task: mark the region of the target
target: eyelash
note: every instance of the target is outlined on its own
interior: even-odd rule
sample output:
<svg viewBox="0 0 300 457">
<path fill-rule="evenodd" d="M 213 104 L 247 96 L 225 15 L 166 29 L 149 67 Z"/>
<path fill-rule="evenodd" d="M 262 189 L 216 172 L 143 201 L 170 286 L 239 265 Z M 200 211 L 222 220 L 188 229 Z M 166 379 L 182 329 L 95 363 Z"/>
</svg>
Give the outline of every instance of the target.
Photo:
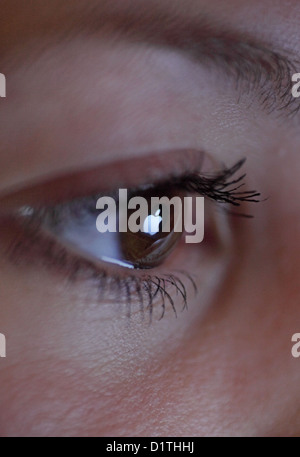
<svg viewBox="0 0 300 457">
<path fill-rule="evenodd" d="M 46 236 L 41 229 L 41 222 L 46 216 L 56 217 L 55 208 L 41 208 L 33 210 L 33 214 L 24 222 L 23 229 L 26 235 L 22 234 L 20 239 L 12 244 L 8 251 L 9 257 L 16 263 L 20 263 L 28 251 L 37 259 L 42 259 L 48 268 L 54 267 L 54 272 L 65 273 L 67 270 L 69 282 L 73 282 L 78 279 L 80 275 L 85 279 L 94 280 L 103 300 L 104 293 L 107 289 L 116 291 L 116 297 L 119 301 L 125 295 L 126 314 L 129 319 L 132 313 L 131 305 L 133 296 L 138 297 L 139 309 L 143 317 L 146 309 L 149 314 L 149 321 L 152 322 L 153 309 L 157 304 L 156 300 L 160 302 L 162 311 L 159 319 L 163 319 L 168 303 L 177 318 L 177 312 L 169 286 L 171 286 L 176 295 L 180 295 L 182 299 L 182 311 L 188 308 L 187 288 L 183 281 L 188 280 L 191 284 L 195 294 L 199 291 L 192 275 L 185 271 L 175 271 L 171 273 L 163 273 L 159 275 L 144 274 L 140 276 L 115 274 L 108 276 L 107 271 L 96 265 L 91 261 L 72 253 L 68 249 L 52 238 Z M 230 168 L 225 168 L 220 172 L 212 174 L 191 174 L 174 178 L 162 185 L 185 190 L 191 193 L 198 194 L 218 203 L 229 204 L 236 207 L 240 206 L 243 202 L 259 202 L 260 193 L 255 191 L 240 190 L 244 185 L 245 173 L 233 180 L 233 176 L 244 166 L 245 158 Z M 246 217 L 253 217 L 240 213 L 232 213 Z M 61 205 L 68 208 L 73 202 Z M 156 188 L 159 186 L 150 186 Z"/>
<path fill-rule="evenodd" d="M 247 159 L 242 159 L 230 168 L 225 168 L 220 172 L 212 175 L 200 176 L 196 174 L 190 175 L 182 179 L 180 184 L 187 190 L 191 192 L 194 192 L 207 197 L 219 203 L 226 203 L 238 207 L 244 202 L 253 203 L 258 203 L 259 201 L 260 193 L 256 191 L 241 191 L 240 189 L 245 186 L 244 180 L 247 174 L 245 173 L 235 179 L 231 179 L 243 166 Z M 244 217 L 253 217 L 240 213 L 235 213 L 238 215 Z"/>
</svg>

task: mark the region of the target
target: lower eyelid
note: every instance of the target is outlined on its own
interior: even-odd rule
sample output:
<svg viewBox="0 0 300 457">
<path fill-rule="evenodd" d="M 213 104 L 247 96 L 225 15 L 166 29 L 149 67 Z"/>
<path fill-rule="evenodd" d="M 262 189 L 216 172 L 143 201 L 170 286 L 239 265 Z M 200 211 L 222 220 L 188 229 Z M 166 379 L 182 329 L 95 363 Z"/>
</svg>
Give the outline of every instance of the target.
<svg viewBox="0 0 300 457">
<path fill-rule="evenodd" d="M 128 318 L 138 312 L 144 317 L 147 313 L 150 323 L 154 319 L 161 319 L 167 312 L 171 312 L 177 316 L 182 311 L 187 309 L 189 297 L 188 290 L 196 297 L 197 289 L 195 279 L 186 271 L 177 271 L 169 272 L 158 269 L 151 270 L 151 274 L 139 271 L 128 270 L 126 274 L 124 269 L 116 268 L 114 272 L 109 268 L 102 267 L 73 254 L 55 240 L 43 234 L 38 226 L 34 227 L 29 224 L 20 224 L 15 220 L 11 220 L 10 225 L 14 224 L 15 229 L 14 238 L 9 244 L 6 255 L 15 266 L 27 268 L 29 264 L 34 268 L 40 265 L 45 268 L 61 280 L 62 278 L 71 284 L 83 282 L 99 291 L 99 304 L 106 300 L 114 302 L 124 306 L 125 313 Z M 179 297 L 175 301 L 174 296 Z"/>
</svg>

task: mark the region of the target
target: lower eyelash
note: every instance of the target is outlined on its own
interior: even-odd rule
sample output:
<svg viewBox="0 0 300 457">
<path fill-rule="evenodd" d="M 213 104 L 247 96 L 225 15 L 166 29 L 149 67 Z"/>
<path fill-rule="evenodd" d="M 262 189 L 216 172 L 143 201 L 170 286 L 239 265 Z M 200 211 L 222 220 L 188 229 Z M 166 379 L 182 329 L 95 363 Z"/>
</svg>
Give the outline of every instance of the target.
<svg viewBox="0 0 300 457">
<path fill-rule="evenodd" d="M 102 301 L 105 297 L 105 293 L 111 300 L 111 293 L 114 293 L 114 300 L 126 307 L 126 315 L 129 319 L 132 315 L 132 307 L 136 298 L 142 318 L 148 313 L 149 323 L 152 324 L 154 310 L 161 306 L 161 312 L 157 320 L 161 320 L 169 308 L 178 318 L 178 311 L 172 296 L 180 296 L 182 304 L 180 312 L 188 309 L 188 295 L 186 281 L 191 283 L 195 296 L 198 292 L 196 282 L 188 272 L 182 271 L 163 272 L 159 274 L 127 275 L 109 273 L 104 269 L 90 261 L 82 258 L 71 252 L 52 238 L 44 234 L 40 230 L 39 224 L 25 223 L 22 227 L 22 232 L 18 238 L 11 243 L 6 252 L 11 261 L 16 265 L 28 265 L 28 258 L 37 262 L 41 262 L 55 274 L 64 274 L 68 282 L 73 283 L 79 280 L 91 280 L 101 296 Z"/>
</svg>

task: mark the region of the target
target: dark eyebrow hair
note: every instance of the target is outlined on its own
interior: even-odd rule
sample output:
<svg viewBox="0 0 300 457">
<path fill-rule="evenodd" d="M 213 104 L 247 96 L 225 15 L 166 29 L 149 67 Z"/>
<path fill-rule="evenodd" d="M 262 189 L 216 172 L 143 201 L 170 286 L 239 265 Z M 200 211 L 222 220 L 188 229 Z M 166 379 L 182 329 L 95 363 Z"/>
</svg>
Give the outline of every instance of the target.
<svg viewBox="0 0 300 457">
<path fill-rule="evenodd" d="M 240 90 L 241 95 L 248 95 L 252 103 L 256 99 L 267 113 L 275 112 L 280 115 L 284 114 L 290 116 L 300 111 L 300 102 L 292 96 L 292 75 L 300 71 L 300 61 L 297 55 L 292 51 L 283 49 L 275 49 L 273 44 L 256 41 L 251 35 L 230 30 L 223 24 L 216 24 L 206 16 L 199 15 L 194 19 L 184 19 L 180 15 L 167 12 L 158 14 L 156 10 L 141 14 L 132 12 L 118 13 L 101 17 L 101 28 L 108 32 L 115 32 L 117 37 L 140 43 L 148 43 L 158 47 L 163 47 L 179 51 L 202 65 L 219 68 L 235 82 L 236 89 Z"/>
<path fill-rule="evenodd" d="M 112 37 L 120 41 L 126 40 L 175 50 L 204 66 L 221 70 L 227 76 L 228 81 L 233 81 L 238 92 L 238 97 L 248 96 L 249 102 L 253 103 L 257 100 L 266 112 L 292 116 L 300 111 L 300 100 L 292 97 L 292 74 L 300 72 L 300 57 L 288 49 L 279 49 L 271 43 L 258 40 L 249 33 L 232 30 L 225 24 L 200 11 L 185 11 L 182 3 L 171 0 L 168 4 L 147 1 L 147 5 L 139 0 L 129 2 L 92 0 L 86 2 L 66 0 L 62 3 L 58 0 L 52 0 L 52 8 L 44 1 L 45 11 L 37 9 L 34 15 L 30 15 L 27 6 L 23 5 L 14 12 L 14 18 L 21 27 L 25 20 L 25 36 L 34 34 L 41 37 L 52 35 L 55 42 L 69 39 L 72 35 L 91 34 Z M 5 13 L 0 20 L 5 31 Z M 23 18 L 26 11 L 26 20 Z"/>
</svg>

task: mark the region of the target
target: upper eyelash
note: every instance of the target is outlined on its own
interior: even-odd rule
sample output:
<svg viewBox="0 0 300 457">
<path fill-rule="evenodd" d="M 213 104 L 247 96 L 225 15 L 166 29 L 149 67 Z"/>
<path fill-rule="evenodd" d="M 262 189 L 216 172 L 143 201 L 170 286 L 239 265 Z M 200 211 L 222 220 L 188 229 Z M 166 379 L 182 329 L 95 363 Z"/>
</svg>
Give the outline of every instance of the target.
<svg viewBox="0 0 300 457">
<path fill-rule="evenodd" d="M 219 172 L 210 174 L 196 173 L 184 175 L 180 177 L 172 178 L 166 183 L 159 183 L 152 185 L 143 187 L 157 189 L 169 186 L 180 188 L 192 193 L 196 193 L 208 198 L 218 203 L 225 203 L 233 206 L 238 207 L 243 203 L 259 203 L 261 194 L 255 190 L 239 190 L 246 185 L 244 181 L 246 173 L 241 174 L 238 178 L 230 179 L 242 168 L 246 161 L 245 157 L 229 168 L 225 167 Z M 33 215 L 33 219 L 42 219 L 48 216 L 53 223 L 63 216 L 65 211 L 79 210 L 83 208 L 82 204 L 84 201 L 84 209 L 91 212 L 96 212 L 95 200 L 100 196 L 96 195 L 78 199 L 51 207 L 35 209 Z M 254 217 L 247 214 L 237 213 L 227 210 L 232 214 L 249 218 Z M 133 193 L 137 194 L 140 189 L 134 189 Z"/>
<path fill-rule="evenodd" d="M 190 191 L 195 192 L 221 203 L 227 203 L 235 206 L 239 206 L 244 202 L 248 202 L 255 203 L 261 201 L 257 198 L 262 194 L 254 190 L 247 190 L 241 191 L 240 189 L 245 185 L 244 180 L 246 176 L 246 172 L 235 179 L 231 179 L 242 167 L 246 161 L 246 159 L 242 159 L 230 168 L 224 168 L 221 172 L 209 175 L 201 175 L 194 174 L 181 178 L 179 185 Z"/>
</svg>

